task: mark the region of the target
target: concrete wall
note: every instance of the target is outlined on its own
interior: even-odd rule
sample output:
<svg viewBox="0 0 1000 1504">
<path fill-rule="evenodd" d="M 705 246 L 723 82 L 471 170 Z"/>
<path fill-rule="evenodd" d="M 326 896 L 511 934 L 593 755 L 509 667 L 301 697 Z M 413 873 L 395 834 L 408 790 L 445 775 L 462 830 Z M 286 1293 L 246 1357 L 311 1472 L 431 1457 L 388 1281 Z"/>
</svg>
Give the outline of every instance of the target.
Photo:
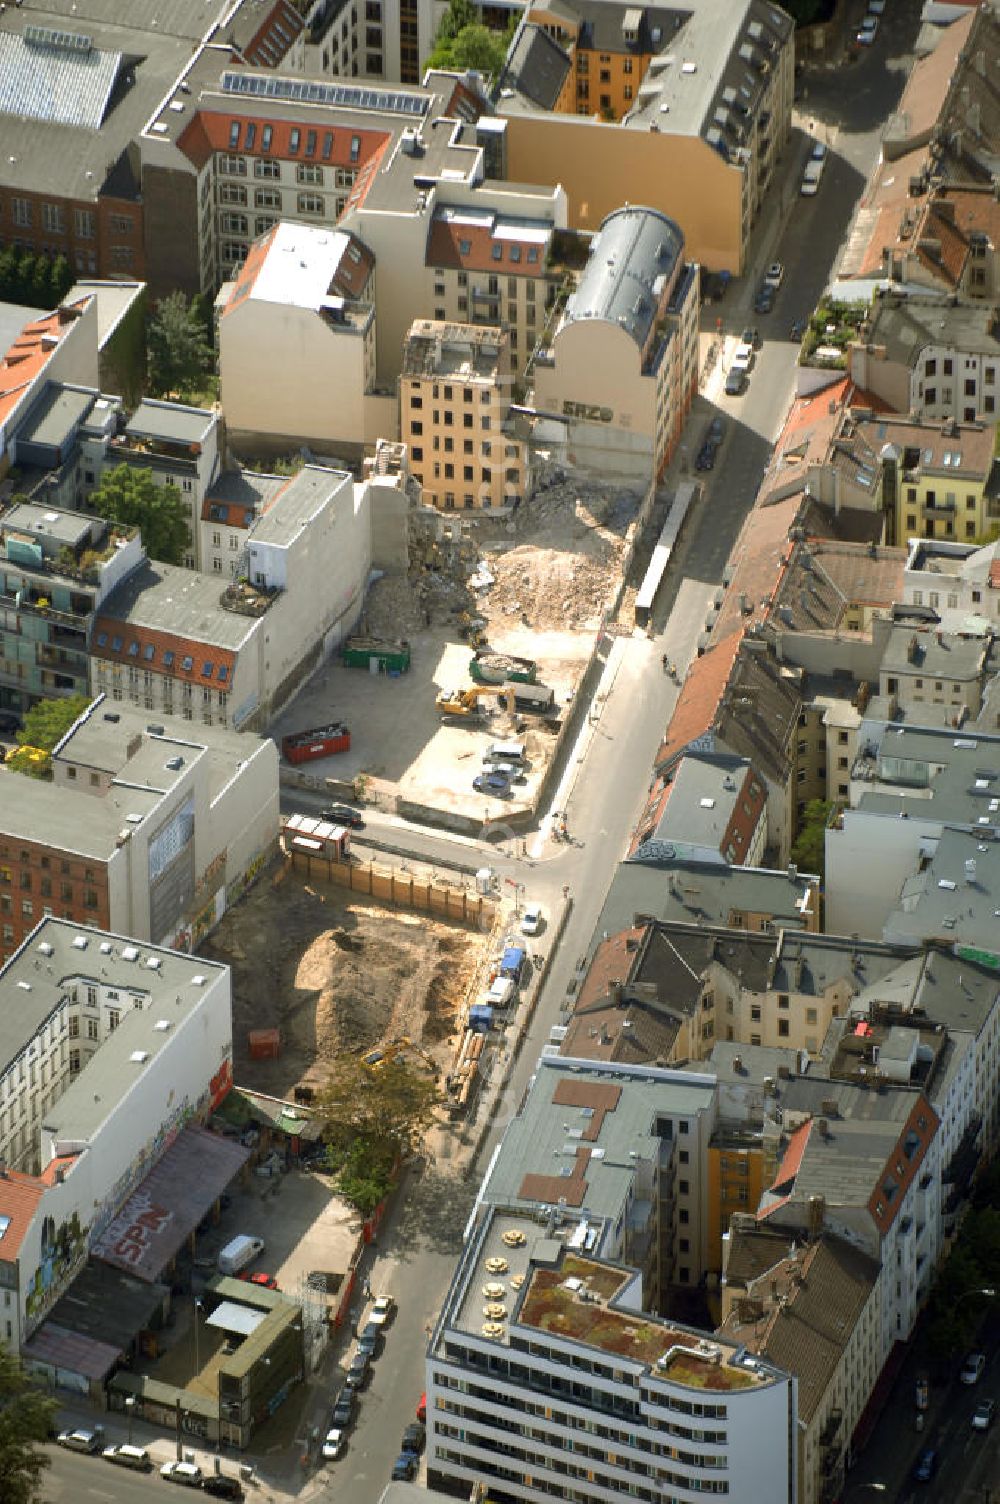
<svg viewBox="0 0 1000 1504">
<path fill-rule="evenodd" d="M 577 117 L 539 114 L 507 117 L 508 173 L 510 180 L 560 185 L 566 192 L 570 227 L 595 231 L 607 215 L 626 202 L 657 208 L 680 224 L 688 257 L 711 269 L 740 274 L 745 264 L 742 220 L 743 176 L 738 168 L 727 165 L 716 151 L 697 136 L 676 136 L 664 130 L 644 131 Z"/>
<path fill-rule="evenodd" d="M 390 573 L 404 573 L 409 566 L 408 523 L 409 499 L 402 483 L 396 476 L 383 477 L 374 476 L 365 483 L 367 487 L 371 540 L 371 567 Z"/>
</svg>

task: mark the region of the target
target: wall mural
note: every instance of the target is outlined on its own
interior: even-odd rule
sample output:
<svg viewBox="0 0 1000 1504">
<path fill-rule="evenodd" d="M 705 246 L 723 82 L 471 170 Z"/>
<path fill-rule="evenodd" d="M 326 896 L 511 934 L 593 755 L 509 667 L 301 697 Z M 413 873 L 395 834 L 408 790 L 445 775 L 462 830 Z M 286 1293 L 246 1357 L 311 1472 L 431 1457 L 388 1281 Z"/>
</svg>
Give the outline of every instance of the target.
<svg viewBox="0 0 1000 1504">
<path fill-rule="evenodd" d="M 69 1284 L 87 1255 L 87 1236 L 79 1221 L 78 1215 L 75 1210 L 67 1220 L 57 1226 L 51 1216 L 46 1216 L 42 1221 L 40 1263 L 26 1286 L 25 1309 L 28 1322 L 35 1324 Z"/>
</svg>

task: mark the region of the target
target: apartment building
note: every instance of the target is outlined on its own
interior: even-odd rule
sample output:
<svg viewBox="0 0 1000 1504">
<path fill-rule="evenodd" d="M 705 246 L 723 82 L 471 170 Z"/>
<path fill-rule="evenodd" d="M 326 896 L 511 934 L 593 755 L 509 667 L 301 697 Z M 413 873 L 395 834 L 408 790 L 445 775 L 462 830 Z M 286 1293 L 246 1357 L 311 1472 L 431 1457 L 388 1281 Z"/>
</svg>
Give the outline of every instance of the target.
<svg viewBox="0 0 1000 1504">
<path fill-rule="evenodd" d="M 678 224 L 691 259 L 713 270 L 743 272 L 749 236 L 772 183 L 775 165 L 791 128 L 794 49 L 792 19 L 776 5 L 760 0 L 709 0 L 683 13 L 668 13 L 655 44 L 656 10 L 560 0 L 540 11 L 542 32 L 534 39 L 531 7 L 516 40 L 495 106 L 504 123 L 509 179 L 560 185 L 566 193 L 571 227 L 594 230 L 623 203 L 648 204 Z M 577 67 L 555 35 L 578 21 L 592 28 L 598 52 L 568 43 Z M 609 34 L 621 34 L 620 99 Z M 655 52 L 639 77 L 645 28 Z M 619 123 L 612 119 L 617 103 L 630 106 Z M 586 106 L 587 117 L 566 110 Z M 634 88 L 634 99 L 625 99 L 625 87 Z M 625 30 L 634 31 L 635 42 L 626 42 Z"/>
<path fill-rule="evenodd" d="M 900 296 L 889 292 L 875 301 L 863 339 L 848 348 L 848 368 L 851 379 L 894 412 L 913 413 L 935 422 L 995 423 L 999 410 L 997 403 L 1000 380 L 1000 329 L 992 306 L 946 303 L 937 298 Z"/>
<path fill-rule="evenodd" d="M 604 1258 L 592 1248 L 591 1227 L 571 1209 L 553 1208 L 549 1216 L 489 1207 L 467 1243 L 431 1338 L 427 1361 L 428 1484 L 450 1488 L 483 1484 L 521 1501 L 574 1498 L 588 1504 L 610 1504 L 624 1493 L 646 1502 L 724 1492 L 732 1500 L 795 1498 L 796 1387 L 791 1376 L 738 1343 L 646 1314 L 647 1294 L 638 1268 Z M 484 1323 L 483 1290 L 487 1290 L 488 1314 Z"/>
<path fill-rule="evenodd" d="M 781 870 L 709 861 L 694 861 L 679 857 L 673 848 L 650 839 L 617 866 L 594 932 L 614 934 L 636 923 L 639 915 L 663 921 L 703 918 L 707 922 L 753 931 L 801 930 L 819 931 L 819 880 L 816 875 L 800 872 L 793 863 Z"/>
<path fill-rule="evenodd" d="M 277 755 L 273 742 L 214 729 L 207 734 L 181 719 L 151 721 L 149 716 L 98 697 L 53 752 L 51 783 L 2 772 L 4 796 L 0 802 L 0 959 L 8 959 L 43 916 L 124 929 L 137 938 L 189 948 L 211 929 L 261 867 L 278 840 Z"/>
<path fill-rule="evenodd" d="M 351 627 L 358 616 L 372 560 L 372 486 L 355 489 L 349 473 L 307 464 L 278 494 L 247 535 L 244 575 L 229 579 L 149 562 L 108 597 L 94 624 L 91 646 L 93 688 L 111 699 L 214 726 L 248 729 L 264 725 Z M 405 517 L 397 513 L 396 526 L 405 527 Z"/>
<path fill-rule="evenodd" d="M 650 841 L 668 846 L 680 860 L 759 866 L 767 843 L 766 790 L 747 759 L 689 752 L 678 763 L 669 782 L 669 795 Z"/>
<path fill-rule="evenodd" d="M 725 1339 L 744 1343 L 748 1350 L 796 1374 L 799 1424 L 797 1467 L 799 1504 L 831 1504 L 843 1494 L 851 1444 L 880 1374 L 875 1350 L 880 1329 L 880 1285 L 878 1265 L 843 1239 L 825 1234 L 802 1244 L 789 1245 L 787 1237 L 759 1228 L 748 1217 L 735 1226 L 728 1241 L 724 1294 L 725 1316 L 718 1330 Z"/>
<path fill-rule="evenodd" d="M 7 1170 L 0 1188 L 4 1235 L 0 1261 L 0 1339 L 16 1353 L 79 1272 L 100 1235 L 136 1185 L 166 1153 L 179 1153 L 192 1137 L 203 1152 L 197 1172 L 188 1170 L 210 1206 L 248 1152 L 197 1128 L 222 1100 L 232 1083 L 232 1025 L 229 968 L 132 940 L 109 930 L 52 917 L 42 920 L 0 972 L 0 995 L 7 1024 L 0 1070 L 0 1147 Z M 226 1163 L 223 1185 L 214 1185 L 221 1158 Z M 154 1240 L 162 1215 L 139 1241 Z M 187 1233 L 180 1227 L 176 1248 Z"/>
<path fill-rule="evenodd" d="M 21 716 L 36 699 L 87 693 L 89 681 L 88 633 L 96 612 L 116 586 L 144 564 L 145 556 L 137 530 L 110 525 L 99 518 L 20 503 L 0 514 L 0 707 Z"/>
<path fill-rule="evenodd" d="M 542 0 L 527 6 L 496 87 L 496 97 L 501 106 L 507 89 L 526 96 L 536 105 L 561 113 L 574 113 L 618 122 L 633 109 L 651 62 L 670 40 L 681 21 L 675 12 L 655 7 L 621 7 L 607 3 L 572 0 Z"/>
<path fill-rule="evenodd" d="M 964 632 L 945 632 L 943 628 L 932 629 L 900 618 L 884 625 L 886 631 L 876 634 L 882 651 L 879 669 L 879 691 L 885 702 L 895 706 L 897 711 L 931 725 L 940 723 L 959 728 L 967 717 L 976 717 L 981 709 L 986 674 L 992 670 L 992 636 L 990 631 Z"/>
<path fill-rule="evenodd" d="M 199 529 L 199 555 L 204 571 L 232 579 L 238 576 L 247 577 L 248 566 L 247 549 L 248 539 L 260 516 L 274 504 L 289 485 L 289 477 L 240 469 L 223 471 L 209 488 L 202 502 Z"/>
<path fill-rule="evenodd" d="M 609 469 L 619 474 L 659 477 L 677 448 L 686 416 L 697 390 L 699 281 L 698 268 L 684 260 L 685 242 L 677 223 L 652 209 L 625 207 L 608 216 L 591 245 L 587 263 L 547 342 L 537 348 L 532 369 L 535 409 L 544 417 L 559 418 L 568 455 L 581 465 Z"/>
<path fill-rule="evenodd" d="M 947 630 L 955 630 L 972 617 L 992 624 L 1000 616 L 1000 571 L 997 544 L 978 546 L 972 543 L 942 542 L 913 538 L 909 545 L 901 600 L 906 604 L 930 611 Z"/>
<path fill-rule="evenodd" d="M 511 410 L 513 378 L 509 337 L 504 329 L 417 319 L 411 327 L 405 344 L 400 385 L 400 439 L 407 446 L 414 478 L 421 484 L 425 500 L 440 509 L 508 508 L 528 495 L 527 446 L 516 436 Z"/>
<path fill-rule="evenodd" d="M 220 393 L 231 443 L 249 453 L 282 452 L 305 444 L 321 453 L 357 459 L 381 436 L 395 437 L 399 417 L 394 394 L 376 392 L 375 258 L 355 236 L 325 228 L 281 221 L 252 244 L 235 282 L 224 287 L 217 302 Z"/>
<path fill-rule="evenodd" d="M 7 348 L 0 353 L 0 473 L 6 474 L 11 462 L 9 451 L 12 433 L 48 381 L 78 382 L 88 386 L 96 385 L 98 372 L 97 301 L 91 294 L 76 302 L 63 305 L 53 313 L 30 317 Z"/>
</svg>

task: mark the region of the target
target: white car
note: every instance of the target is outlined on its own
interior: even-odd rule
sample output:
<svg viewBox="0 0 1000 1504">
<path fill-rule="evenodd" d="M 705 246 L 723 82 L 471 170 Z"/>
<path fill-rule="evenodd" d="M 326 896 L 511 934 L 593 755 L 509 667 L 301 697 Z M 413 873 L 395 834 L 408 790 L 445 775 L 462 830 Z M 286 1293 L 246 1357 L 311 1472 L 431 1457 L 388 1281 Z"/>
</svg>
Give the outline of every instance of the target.
<svg viewBox="0 0 1000 1504">
<path fill-rule="evenodd" d="M 542 922 L 542 908 L 540 904 L 532 903 L 525 907 L 520 924 L 521 933 L 532 936 L 539 932 Z"/>
<path fill-rule="evenodd" d="M 152 1461 L 147 1451 L 143 1448 L 126 1443 L 105 1447 L 102 1454 L 105 1460 L 123 1466 L 142 1471 L 149 1471 L 152 1466 Z"/>
<path fill-rule="evenodd" d="M 325 1461 L 333 1461 L 340 1457 L 344 1451 L 345 1441 L 345 1434 L 343 1430 L 338 1428 L 333 1428 L 328 1431 L 322 1447 L 322 1454 Z"/>
<path fill-rule="evenodd" d="M 982 1376 L 986 1366 L 986 1355 L 981 1352 L 973 1352 L 968 1354 L 963 1364 L 960 1375 L 960 1379 L 963 1384 L 971 1386 L 977 1384 Z"/>
<path fill-rule="evenodd" d="M 740 343 L 737 347 L 731 362 L 731 369 L 742 370 L 749 373 L 754 357 L 753 347 L 747 343 Z"/>
<path fill-rule="evenodd" d="M 868 15 L 862 21 L 856 36 L 856 40 L 859 45 L 868 46 L 872 45 L 875 41 L 878 29 L 878 15 Z"/>
<path fill-rule="evenodd" d="M 782 283 L 784 274 L 784 269 L 781 261 L 776 261 L 769 266 L 764 276 L 764 285 L 769 288 L 776 289 L 780 287 Z"/>
<path fill-rule="evenodd" d="M 973 1429 L 985 1431 L 989 1429 L 995 1416 L 996 1402 L 990 1398 L 980 1401 L 973 1414 L 972 1421 Z"/>
<path fill-rule="evenodd" d="M 395 1302 L 392 1296 L 383 1295 L 375 1298 L 368 1320 L 370 1324 L 377 1327 L 383 1327 L 388 1324 L 395 1309 Z"/>
<path fill-rule="evenodd" d="M 201 1488 L 202 1472 L 198 1465 L 185 1461 L 169 1461 L 160 1467 L 160 1476 L 165 1480 L 189 1487 Z"/>
</svg>

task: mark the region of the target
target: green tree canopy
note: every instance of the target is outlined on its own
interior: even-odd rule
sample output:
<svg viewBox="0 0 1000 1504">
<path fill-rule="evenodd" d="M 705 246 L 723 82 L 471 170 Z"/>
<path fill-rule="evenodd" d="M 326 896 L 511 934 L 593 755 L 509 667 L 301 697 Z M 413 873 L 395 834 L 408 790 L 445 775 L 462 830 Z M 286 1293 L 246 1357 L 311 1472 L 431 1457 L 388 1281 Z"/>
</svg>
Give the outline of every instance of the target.
<svg viewBox="0 0 1000 1504">
<path fill-rule="evenodd" d="M 197 391 L 203 384 L 213 362 L 202 314 L 179 292 L 175 292 L 160 301 L 149 322 L 147 332 L 148 372 L 150 388 L 156 395 L 163 396 L 174 393 L 180 396 Z"/>
<path fill-rule="evenodd" d="M 89 505 L 100 515 L 110 521 L 139 528 L 149 557 L 171 564 L 181 564 L 187 547 L 189 534 L 188 524 L 180 493 L 172 483 L 157 484 L 150 470 L 123 464 L 105 472 L 99 487 L 91 493 Z"/>
<path fill-rule="evenodd" d="M 55 1402 L 43 1394 L 32 1384 L 17 1357 L 5 1349 L 0 1349 L 0 1498 L 7 1504 L 37 1504 L 41 1499 L 41 1480 L 44 1469 L 49 1466 L 50 1458 L 36 1445 L 47 1438 L 57 1408 Z"/>
<path fill-rule="evenodd" d="M 449 7 L 441 21 L 435 40 L 435 47 L 425 63 L 425 67 L 459 71 L 473 69 L 492 76 L 498 75 L 503 66 L 513 30 L 513 22 L 506 32 L 493 32 L 482 23 L 472 0 L 450 0 Z"/>
<path fill-rule="evenodd" d="M 823 876 L 825 857 L 825 831 L 832 807 L 831 802 L 817 799 L 807 803 L 797 837 L 792 846 L 791 858 L 802 871 Z"/>
<path fill-rule="evenodd" d="M 50 753 L 91 702 L 87 695 L 75 695 L 61 698 L 41 700 L 32 705 L 25 713 L 22 719 L 22 729 L 17 732 L 16 739 L 21 746 L 37 748 Z"/>
<path fill-rule="evenodd" d="M 377 1070 L 368 1069 L 359 1055 L 346 1054 L 339 1057 L 330 1072 L 317 1104 L 317 1112 L 323 1121 L 325 1138 L 333 1144 L 351 1144 L 358 1136 L 397 1155 L 412 1152 L 432 1121 L 439 1096 L 435 1082 L 428 1075 L 411 1070 L 398 1059 L 386 1061 Z"/>
</svg>

